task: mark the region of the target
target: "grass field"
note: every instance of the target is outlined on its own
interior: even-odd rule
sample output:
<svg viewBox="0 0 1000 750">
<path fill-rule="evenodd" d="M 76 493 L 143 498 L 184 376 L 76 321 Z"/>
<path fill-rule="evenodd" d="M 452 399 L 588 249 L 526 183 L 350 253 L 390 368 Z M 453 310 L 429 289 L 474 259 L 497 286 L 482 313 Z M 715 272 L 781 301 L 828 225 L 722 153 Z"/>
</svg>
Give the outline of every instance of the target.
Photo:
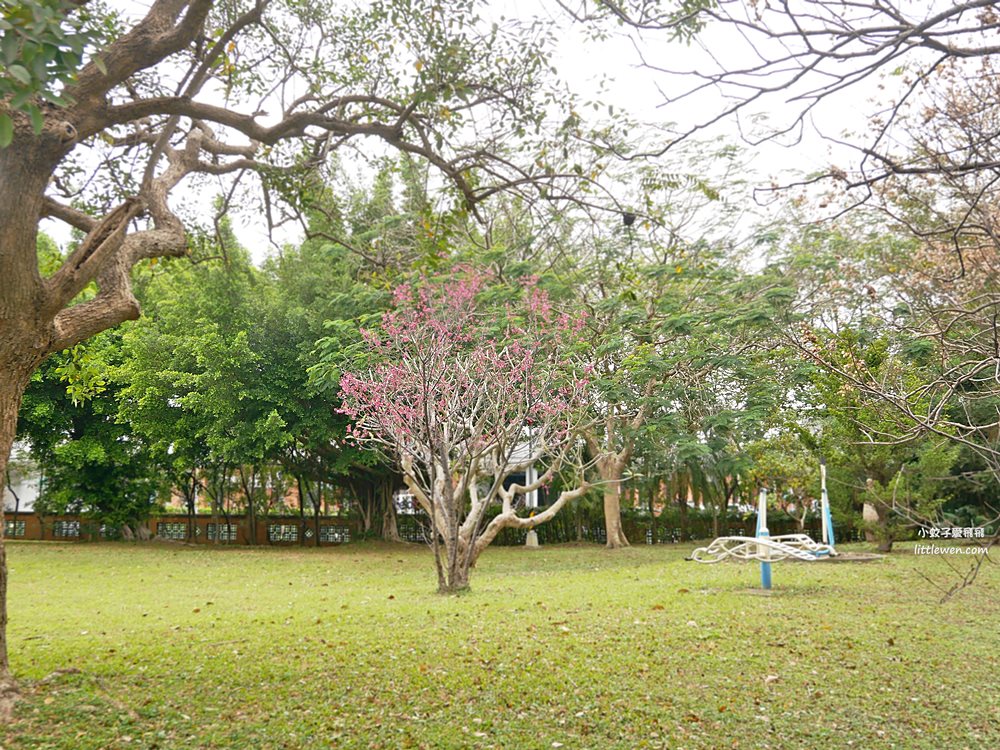
<svg viewBox="0 0 1000 750">
<path fill-rule="evenodd" d="M 12 663 L 24 692 L 14 723 L 0 728 L 1 748 L 596 748 L 897 748 L 939 750 L 1000 748 L 1000 568 L 988 564 L 976 586 L 944 605 L 919 572 L 946 579 L 950 572 L 943 557 L 918 557 L 904 550 L 880 562 L 845 564 L 777 563 L 773 594 L 758 592 L 756 565 L 702 566 L 682 560 L 690 547 L 666 546 L 609 553 L 597 547 L 494 548 L 482 558 L 468 595 L 445 597 L 435 594 L 432 560 L 424 548 L 362 544 L 320 550 L 10 543 Z"/>
</svg>

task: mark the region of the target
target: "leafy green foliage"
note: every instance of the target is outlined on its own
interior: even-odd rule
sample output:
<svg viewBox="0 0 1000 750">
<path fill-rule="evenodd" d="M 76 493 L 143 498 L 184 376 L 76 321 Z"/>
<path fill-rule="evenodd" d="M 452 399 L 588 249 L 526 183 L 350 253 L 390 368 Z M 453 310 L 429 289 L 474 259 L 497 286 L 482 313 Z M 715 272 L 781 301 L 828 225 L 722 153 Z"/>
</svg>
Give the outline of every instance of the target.
<svg viewBox="0 0 1000 750">
<path fill-rule="evenodd" d="M 158 506 L 161 494 L 166 488 L 158 456 L 149 443 L 117 419 L 119 388 L 108 376 L 121 355 L 120 335 L 106 333 L 88 343 L 50 358 L 34 376 L 25 394 L 19 417 L 18 436 L 28 444 L 31 457 L 43 470 L 44 482 L 35 508 L 44 513 L 81 513 L 109 526 L 113 534 L 120 526 L 143 521 Z"/>
<path fill-rule="evenodd" d="M 153 280 L 145 291 L 147 315 L 124 335 L 125 360 L 117 376 L 122 383 L 122 416 L 155 443 L 160 451 L 183 454 L 203 448 L 229 465 L 262 462 L 264 454 L 285 442 L 284 422 L 267 395 L 265 353 L 253 346 L 252 334 L 259 273 L 249 265 L 245 252 L 234 246 L 228 252 L 229 266 L 213 261 L 192 266 L 185 261 L 169 264 L 165 272 Z"/>
<path fill-rule="evenodd" d="M 107 384 L 106 377 L 106 365 L 95 356 L 92 347 L 79 344 L 63 353 L 66 355 L 64 362 L 56 367 L 53 374 L 57 376 L 61 382 L 66 382 L 66 390 L 72 402 L 76 406 L 105 392 Z"/>
<path fill-rule="evenodd" d="M 72 82 L 83 61 L 86 47 L 100 38 L 100 32 L 93 22 L 94 14 L 73 0 L 24 0 L 0 3 L 0 71 L 0 100 L 6 99 L 6 111 L 0 111 L 0 148 L 9 146 L 13 135 L 12 111 L 27 113 L 36 134 L 41 132 L 43 121 L 42 107 L 49 105 L 61 106 L 68 103 L 62 94 L 63 87 Z M 100 65 L 99 58 L 94 58 L 96 64 Z"/>
</svg>

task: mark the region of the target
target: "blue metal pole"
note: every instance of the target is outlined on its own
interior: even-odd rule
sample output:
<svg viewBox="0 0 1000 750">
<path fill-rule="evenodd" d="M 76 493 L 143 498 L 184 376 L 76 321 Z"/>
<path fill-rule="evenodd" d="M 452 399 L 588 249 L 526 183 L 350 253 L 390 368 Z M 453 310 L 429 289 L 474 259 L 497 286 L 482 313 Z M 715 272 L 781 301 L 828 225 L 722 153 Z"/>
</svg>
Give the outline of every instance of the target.
<svg viewBox="0 0 1000 750">
<path fill-rule="evenodd" d="M 835 540 L 826 482 L 826 470 L 825 459 L 821 459 L 821 502 L 823 542 L 831 547 L 835 547 Z"/>
<path fill-rule="evenodd" d="M 757 528 L 756 538 L 769 538 L 769 534 L 766 515 L 767 511 L 767 493 L 766 489 L 761 489 L 758 504 Z M 770 590 L 772 585 L 771 570 L 771 562 L 761 561 L 761 584 L 763 589 Z M 765 557 L 769 557 L 768 553 L 768 548 L 764 548 Z"/>
<path fill-rule="evenodd" d="M 761 584 L 763 589 L 768 590 L 772 589 L 772 564 L 769 562 L 761 562 Z M 758 533 L 758 538 L 769 539 L 769 530 L 765 527 Z"/>
</svg>

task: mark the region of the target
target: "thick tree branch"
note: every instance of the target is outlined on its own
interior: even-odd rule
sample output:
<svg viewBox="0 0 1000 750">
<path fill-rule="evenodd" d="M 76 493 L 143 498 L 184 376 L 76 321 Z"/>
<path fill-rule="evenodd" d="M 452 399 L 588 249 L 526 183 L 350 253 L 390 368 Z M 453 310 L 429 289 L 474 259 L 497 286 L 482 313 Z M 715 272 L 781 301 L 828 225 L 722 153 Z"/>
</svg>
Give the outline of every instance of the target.
<svg viewBox="0 0 1000 750">
<path fill-rule="evenodd" d="M 136 73 L 156 65 L 171 55 L 184 49 L 203 33 L 205 21 L 213 5 L 213 0 L 157 0 L 143 19 L 127 33 L 99 53 L 104 72 L 92 61 L 79 74 L 76 84 L 68 89 L 68 95 L 85 107 L 91 107 L 114 87 L 121 84 Z"/>
</svg>

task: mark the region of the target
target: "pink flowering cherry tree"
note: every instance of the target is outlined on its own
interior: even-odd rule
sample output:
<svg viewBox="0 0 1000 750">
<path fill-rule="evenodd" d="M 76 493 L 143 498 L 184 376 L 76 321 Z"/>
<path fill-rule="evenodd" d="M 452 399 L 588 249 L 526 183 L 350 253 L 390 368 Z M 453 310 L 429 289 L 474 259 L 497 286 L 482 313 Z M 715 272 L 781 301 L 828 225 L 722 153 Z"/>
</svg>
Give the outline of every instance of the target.
<svg viewBox="0 0 1000 750">
<path fill-rule="evenodd" d="M 444 282 L 426 279 L 396 289 L 393 309 L 384 314 L 380 328 L 362 331 L 366 364 L 340 377 L 344 412 L 353 419 L 352 438 L 378 448 L 397 460 L 408 488 L 430 520 L 440 592 L 468 589 L 470 571 L 481 554 L 503 528 L 531 529 L 551 519 L 562 507 L 587 491 L 579 433 L 585 416 L 586 376 L 570 353 L 579 343 L 580 321 L 556 313 L 544 291 L 531 280 L 521 286 L 514 299 L 502 305 L 484 302 L 485 280 L 471 269 L 455 269 Z M 564 488 L 552 504 L 534 514 L 524 508 L 526 494 L 548 485 L 559 472 Z M 504 485 L 509 476 L 521 473 L 537 465 L 537 481 Z M 487 522 L 487 509 L 496 502 L 500 512 Z"/>
</svg>

